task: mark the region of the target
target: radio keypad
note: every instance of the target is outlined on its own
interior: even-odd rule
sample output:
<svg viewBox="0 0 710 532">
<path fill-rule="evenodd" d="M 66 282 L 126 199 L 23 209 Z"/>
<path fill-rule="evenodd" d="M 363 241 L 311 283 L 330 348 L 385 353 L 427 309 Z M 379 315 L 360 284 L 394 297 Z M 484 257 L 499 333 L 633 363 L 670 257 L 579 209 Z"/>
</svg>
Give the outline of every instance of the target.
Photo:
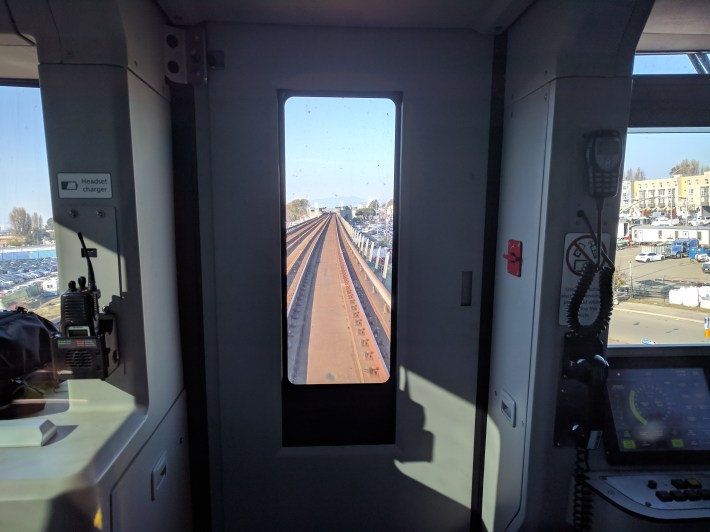
<svg viewBox="0 0 710 532">
<path fill-rule="evenodd" d="M 687 479 L 677 478 L 670 481 L 671 485 L 677 489 L 673 490 L 659 490 L 655 492 L 656 497 L 662 502 L 680 502 L 689 501 L 710 500 L 710 489 L 703 489 L 702 483 L 697 479 L 691 478 Z M 652 479 L 647 482 L 648 488 L 654 489 L 659 485 L 656 480 Z"/>
</svg>

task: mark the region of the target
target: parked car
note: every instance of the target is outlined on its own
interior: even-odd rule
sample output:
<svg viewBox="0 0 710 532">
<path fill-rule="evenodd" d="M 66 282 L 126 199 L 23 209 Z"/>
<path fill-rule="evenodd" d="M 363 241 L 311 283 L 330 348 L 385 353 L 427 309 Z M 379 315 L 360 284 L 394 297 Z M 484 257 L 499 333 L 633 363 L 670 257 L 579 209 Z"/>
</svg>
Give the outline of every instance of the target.
<svg viewBox="0 0 710 532">
<path fill-rule="evenodd" d="M 648 262 L 664 260 L 665 257 L 663 255 L 653 252 L 642 252 L 636 256 L 634 260 L 640 262 Z"/>
<path fill-rule="evenodd" d="M 673 226 L 680 225 L 680 221 L 678 218 L 674 218 L 670 219 L 666 217 L 658 217 L 651 222 L 651 226 Z"/>
<path fill-rule="evenodd" d="M 710 217 L 704 216 L 699 216 L 694 219 L 689 220 L 689 225 L 696 226 L 701 226 L 710 225 Z"/>
<path fill-rule="evenodd" d="M 710 273 L 710 262 L 704 262 L 702 265 L 702 272 L 705 273 Z"/>
<path fill-rule="evenodd" d="M 710 256 L 706 253 L 696 253 L 695 260 L 698 262 L 706 262 L 710 260 Z"/>
</svg>

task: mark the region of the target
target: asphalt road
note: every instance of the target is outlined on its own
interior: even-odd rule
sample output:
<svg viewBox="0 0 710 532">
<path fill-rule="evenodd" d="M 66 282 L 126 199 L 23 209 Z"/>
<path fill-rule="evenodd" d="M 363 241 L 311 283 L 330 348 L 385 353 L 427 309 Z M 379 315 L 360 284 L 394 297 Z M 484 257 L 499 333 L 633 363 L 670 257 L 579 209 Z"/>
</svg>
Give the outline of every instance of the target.
<svg viewBox="0 0 710 532">
<path fill-rule="evenodd" d="M 710 343 L 704 337 L 704 316 L 710 316 L 710 309 L 688 309 L 680 307 L 639 303 L 632 301 L 624 301 L 614 307 L 609 332 L 609 344 L 643 344 L 644 340 L 653 342 L 657 344 L 701 344 Z"/>
</svg>

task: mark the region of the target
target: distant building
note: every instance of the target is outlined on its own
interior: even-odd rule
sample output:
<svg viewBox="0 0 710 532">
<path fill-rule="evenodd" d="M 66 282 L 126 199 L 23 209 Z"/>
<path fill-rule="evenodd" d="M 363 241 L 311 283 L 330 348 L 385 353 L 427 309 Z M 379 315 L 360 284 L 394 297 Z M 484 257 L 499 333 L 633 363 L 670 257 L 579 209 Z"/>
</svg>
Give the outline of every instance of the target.
<svg viewBox="0 0 710 532">
<path fill-rule="evenodd" d="M 620 194 L 621 195 L 620 210 L 624 211 L 628 210 L 631 205 L 633 201 L 634 195 L 633 187 L 631 182 L 627 180 L 622 180 Z"/>
<path fill-rule="evenodd" d="M 674 208 L 678 209 L 678 198 L 685 196 L 681 188 L 680 176 L 673 176 L 668 178 L 640 180 L 633 182 L 633 198 L 638 204 L 638 209 L 643 211 L 649 209 L 652 211 L 670 211 Z"/>
<path fill-rule="evenodd" d="M 674 209 L 680 213 L 685 213 L 686 217 L 691 213 L 697 212 L 704 206 L 710 206 L 710 171 L 700 175 L 690 176 L 673 175 L 667 178 L 640 180 L 633 182 L 633 192 L 631 200 L 628 205 L 635 202 L 639 211 L 651 210 L 671 213 Z M 624 182 L 629 190 L 631 183 L 625 180 L 622 184 L 622 209 L 624 205 L 623 192 Z"/>
</svg>

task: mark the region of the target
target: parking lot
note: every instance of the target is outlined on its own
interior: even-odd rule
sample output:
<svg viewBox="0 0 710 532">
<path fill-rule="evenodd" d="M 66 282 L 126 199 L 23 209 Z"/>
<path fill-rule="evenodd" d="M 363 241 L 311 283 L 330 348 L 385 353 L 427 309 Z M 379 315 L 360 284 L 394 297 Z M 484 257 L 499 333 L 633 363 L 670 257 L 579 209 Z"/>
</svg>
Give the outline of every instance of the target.
<svg viewBox="0 0 710 532">
<path fill-rule="evenodd" d="M 702 263 L 686 257 L 678 259 L 670 258 L 660 261 L 644 263 L 636 262 L 633 258 L 641 252 L 642 247 L 632 247 L 616 251 L 615 264 L 616 269 L 627 282 L 632 279 L 633 281 L 642 280 L 673 280 L 703 284 L 710 284 L 710 274 L 702 273 Z"/>
<path fill-rule="evenodd" d="M 0 290 L 10 292 L 15 288 L 23 284 L 54 275 L 56 275 L 57 269 L 57 260 L 55 256 L 50 258 L 28 259 L 21 259 L 4 261 L 0 261 Z"/>
<path fill-rule="evenodd" d="M 49 319 L 57 319 L 59 315 L 57 285 L 57 257 L 32 258 L 28 258 L 9 260 L 0 260 L 0 308 L 13 309 L 19 305 L 39 313 Z"/>
</svg>

